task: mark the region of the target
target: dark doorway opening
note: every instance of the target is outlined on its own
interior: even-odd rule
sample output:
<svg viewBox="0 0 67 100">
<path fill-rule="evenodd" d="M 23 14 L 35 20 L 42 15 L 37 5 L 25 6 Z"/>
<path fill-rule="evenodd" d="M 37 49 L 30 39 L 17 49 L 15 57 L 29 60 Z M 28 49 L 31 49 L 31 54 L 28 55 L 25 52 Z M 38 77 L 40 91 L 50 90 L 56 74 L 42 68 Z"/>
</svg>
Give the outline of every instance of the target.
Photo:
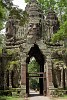
<svg viewBox="0 0 67 100">
<path fill-rule="evenodd" d="M 30 58 L 34 57 L 36 59 L 36 63 L 37 61 L 40 67 L 39 68 L 39 72 L 36 73 L 40 73 L 39 75 L 38 79 L 39 77 L 39 87 L 40 91 L 39 89 L 40 93 L 39 91 L 40 95 L 43 95 L 44 85 L 43 81 L 44 83 L 43 78 L 43 74 L 40 74 L 43 73 L 44 73 L 44 68 L 45 58 L 38 46 L 37 44 L 34 44 L 33 47 L 32 46 L 29 52 L 28 51 L 28 56 L 26 60 L 26 66 L 27 64 L 26 71 L 26 92 L 28 96 L 29 94 L 29 76 L 30 78 L 28 70 L 28 65 L 30 61 Z M 34 72 L 33 71 L 33 73 L 34 73 Z M 32 76 L 31 75 L 31 77 L 32 77 Z M 37 77 L 37 76 L 36 75 L 36 77 Z"/>
</svg>

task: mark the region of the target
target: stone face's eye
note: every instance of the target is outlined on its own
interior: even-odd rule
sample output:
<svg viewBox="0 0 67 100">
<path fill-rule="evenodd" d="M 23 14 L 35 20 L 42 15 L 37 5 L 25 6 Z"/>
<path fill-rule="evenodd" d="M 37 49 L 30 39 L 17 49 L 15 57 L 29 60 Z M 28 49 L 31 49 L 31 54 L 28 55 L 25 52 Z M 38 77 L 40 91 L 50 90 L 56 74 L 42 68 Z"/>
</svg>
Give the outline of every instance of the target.
<svg viewBox="0 0 67 100">
<path fill-rule="evenodd" d="M 29 27 L 32 27 L 34 25 L 30 24 Z"/>
</svg>

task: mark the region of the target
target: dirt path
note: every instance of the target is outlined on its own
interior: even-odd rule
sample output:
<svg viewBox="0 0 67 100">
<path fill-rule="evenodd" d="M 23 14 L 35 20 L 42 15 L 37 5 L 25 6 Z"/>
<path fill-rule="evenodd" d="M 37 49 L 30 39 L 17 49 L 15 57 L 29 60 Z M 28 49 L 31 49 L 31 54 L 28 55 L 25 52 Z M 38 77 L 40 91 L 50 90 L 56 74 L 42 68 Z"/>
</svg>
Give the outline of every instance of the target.
<svg viewBox="0 0 67 100">
<path fill-rule="evenodd" d="M 31 90 L 29 99 L 32 100 L 50 100 L 49 97 L 41 96 L 40 96 L 38 92 L 32 91 Z"/>
<path fill-rule="evenodd" d="M 61 98 L 54 98 L 50 97 L 50 98 L 46 96 L 43 96 L 39 95 L 39 92 L 36 92 L 32 90 L 30 92 L 30 97 L 26 98 L 20 98 L 17 100 L 67 100 L 65 97 L 65 99 Z"/>
<path fill-rule="evenodd" d="M 30 100 L 51 100 L 47 97 L 41 96 L 37 96 L 33 97 L 30 97 Z"/>
</svg>

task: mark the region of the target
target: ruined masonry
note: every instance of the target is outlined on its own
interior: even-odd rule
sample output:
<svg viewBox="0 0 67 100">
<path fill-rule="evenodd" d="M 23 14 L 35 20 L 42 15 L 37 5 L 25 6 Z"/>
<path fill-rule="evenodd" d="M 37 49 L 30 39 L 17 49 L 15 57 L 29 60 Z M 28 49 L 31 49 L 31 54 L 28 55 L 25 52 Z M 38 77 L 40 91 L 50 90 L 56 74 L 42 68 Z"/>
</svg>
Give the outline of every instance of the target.
<svg viewBox="0 0 67 100">
<path fill-rule="evenodd" d="M 10 16 L 6 24 L 6 49 L 10 48 L 18 48 L 20 50 L 20 54 L 21 70 L 21 88 L 23 89 L 24 93 L 25 94 L 29 95 L 29 80 L 28 65 L 30 61 L 30 58 L 35 57 L 36 61 L 38 62 L 40 66 L 40 70 L 39 74 L 40 74 L 39 80 L 40 88 L 40 94 L 45 95 L 50 95 L 51 93 L 51 89 L 53 89 L 55 87 L 59 87 L 63 88 L 63 78 L 62 67 L 65 64 L 61 61 L 59 61 L 59 64 L 54 63 L 55 59 L 58 59 L 57 55 L 55 56 L 54 56 L 56 52 L 54 51 L 58 51 L 60 48 L 61 52 L 63 48 L 64 48 L 62 44 L 61 46 L 61 43 L 58 43 L 54 44 L 50 43 L 51 38 L 53 34 L 55 34 L 59 28 L 59 22 L 57 17 L 54 11 L 50 9 L 47 13 L 47 15 L 45 16 L 42 11 L 41 6 L 37 1 L 38 0 L 30 0 L 30 1 L 26 6 L 26 11 L 29 16 L 28 21 L 24 26 L 25 27 L 19 26 L 19 21 L 16 19 Z M 53 76 L 54 74 L 52 70 L 53 66 L 61 66 L 61 67 L 62 68 L 57 70 L 59 76 L 58 77 L 56 73 L 56 77 L 53 78 Z M 9 84 L 11 87 L 11 80 L 9 77 Z M 56 84 L 54 79 L 57 77 L 58 81 L 57 79 L 58 83 L 57 81 Z M 60 52 L 59 54 L 61 54 Z"/>
</svg>

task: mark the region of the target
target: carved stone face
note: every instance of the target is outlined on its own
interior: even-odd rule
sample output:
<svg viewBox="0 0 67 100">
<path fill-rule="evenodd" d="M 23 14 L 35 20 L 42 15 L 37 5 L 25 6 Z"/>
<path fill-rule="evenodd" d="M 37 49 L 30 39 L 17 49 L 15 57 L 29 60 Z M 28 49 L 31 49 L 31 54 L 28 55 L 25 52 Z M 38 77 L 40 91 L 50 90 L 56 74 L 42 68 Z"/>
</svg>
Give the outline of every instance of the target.
<svg viewBox="0 0 67 100">
<path fill-rule="evenodd" d="M 37 28 L 36 24 L 30 23 L 28 27 L 28 34 L 30 35 L 34 35 L 36 33 L 37 29 Z"/>
<path fill-rule="evenodd" d="M 40 37 L 41 31 L 41 25 L 39 23 L 35 23 L 34 25 L 34 23 L 30 23 L 28 27 L 28 35 L 37 36 L 35 37 Z"/>
<path fill-rule="evenodd" d="M 6 37 L 9 38 L 13 37 L 13 34 L 15 34 L 15 30 L 16 28 L 15 27 L 13 18 L 11 18 L 11 20 L 10 18 L 6 24 Z"/>
<path fill-rule="evenodd" d="M 58 30 L 60 25 L 59 22 L 58 18 L 56 14 L 53 10 L 50 10 L 47 15 L 46 18 L 46 25 L 49 26 L 53 26 L 53 33 L 56 33 Z"/>
</svg>

